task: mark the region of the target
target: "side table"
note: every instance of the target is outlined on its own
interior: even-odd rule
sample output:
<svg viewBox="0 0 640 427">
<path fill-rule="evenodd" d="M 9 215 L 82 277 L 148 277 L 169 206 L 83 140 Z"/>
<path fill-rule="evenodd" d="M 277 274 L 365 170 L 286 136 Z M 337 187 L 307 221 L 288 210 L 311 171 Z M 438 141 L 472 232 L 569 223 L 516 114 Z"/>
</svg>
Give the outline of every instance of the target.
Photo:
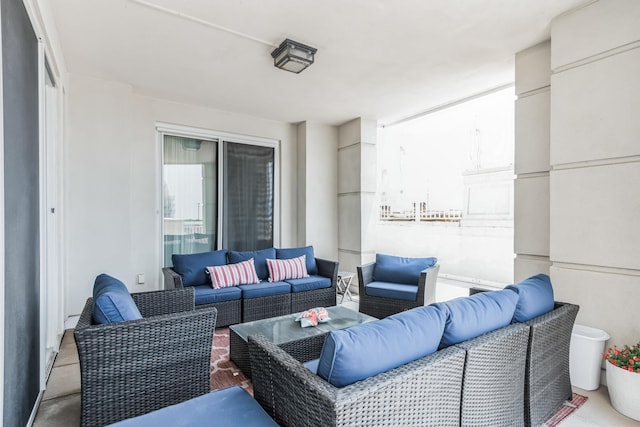
<svg viewBox="0 0 640 427">
<path fill-rule="evenodd" d="M 346 271 L 338 271 L 337 284 L 338 292 L 342 294 L 342 299 L 341 297 L 340 303 L 342 303 L 346 295 L 348 295 L 350 301 L 353 301 L 352 295 L 349 289 L 353 278 L 355 275 L 355 273 Z"/>
</svg>

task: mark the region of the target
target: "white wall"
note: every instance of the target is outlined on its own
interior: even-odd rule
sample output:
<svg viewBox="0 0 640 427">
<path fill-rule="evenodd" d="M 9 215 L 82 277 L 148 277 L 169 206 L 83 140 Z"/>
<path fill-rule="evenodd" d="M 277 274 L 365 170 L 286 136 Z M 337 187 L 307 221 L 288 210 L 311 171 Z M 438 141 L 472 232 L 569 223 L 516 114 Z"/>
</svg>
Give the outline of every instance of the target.
<svg viewBox="0 0 640 427">
<path fill-rule="evenodd" d="M 190 105 L 149 98 L 137 94 L 127 85 L 76 75 L 69 75 L 67 137 L 65 144 L 65 240 L 64 244 L 66 307 L 66 316 L 80 313 L 87 297 L 91 295 L 93 282 L 97 274 L 104 272 L 119 278 L 134 292 L 160 289 L 162 285 L 160 223 L 161 219 L 160 168 L 161 149 L 155 130 L 156 122 L 161 122 L 281 140 L 281 226 L 280 246 L 297 246 L 296 129 L 293 125 Z M 135 285 L 137 273 L 146 273 L 145 285 Z"/>
<path fill-rule="evenodd" d="M 299 245 L 313 245 L 316 257 L 333 260 L 338 260 L 338 213 L 337 200 L 338 164 L 337 157 L 338 131 L 337 127 L 308 122 L 304 122 L 298 125 L 298 233 Z"/>
</svg>

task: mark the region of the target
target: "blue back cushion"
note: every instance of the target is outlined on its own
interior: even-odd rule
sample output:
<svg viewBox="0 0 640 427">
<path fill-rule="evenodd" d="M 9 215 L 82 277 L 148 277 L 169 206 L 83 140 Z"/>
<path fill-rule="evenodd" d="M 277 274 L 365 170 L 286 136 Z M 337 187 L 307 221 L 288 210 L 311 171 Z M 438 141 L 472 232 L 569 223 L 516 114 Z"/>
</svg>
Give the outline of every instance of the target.
<svg viewBox="0 0 640 427">
<path fill-rule="evenodd" d="M 511 290 L 504 290 L 478 293 L 471 296 L 458 298 L 444 302 L 432 304 L 441 308 L 447 315 L 446 325 L 439 348 L 444 348 L 481 335 L 507 325 L 511 323 L 519 295 Z"/>
<path fill-rule="evenodd" d="M 413 309 L 376 321 L 329 333 L 322 349 L 317 369 L 317 374 L 336 387 L 342 387 L 392 369 L 423 357 L 436 351 L 442 335 L 447 315 L 435 306 L 426 306 Z"/>
<path fill-rule="evenodd" d="M 106 274 L 99 274 L 95 280 L 93 290 L 93 321 L 98 324 L 102 324 L 142 319 L 142 317 L 127 288 L 121 281 Z"/>
<path fill-rule="evenodd" d="M 266 259 L 276 259 L 276 251 L 274 247 L 261 250 L 253 251 L 230 251 L 228 255 L 230 264 L 234 264 L 239 262 L 246 261 L 252 258 L 254 259 L 254 264 L 257 275 L 260 280 L 267 280 L 269 277 L 269 273 L 266 261 Z"/>
<path fill-rule="evenodd" d="M 276 255 L 277 259 L 287 259 L 296 258 L 306 254 L 306 265 L 307 271 L 309 275 L 317 275 L 317 266 L 315 261 L 315 257 L 313 249 L 313 246 L 307 246 L 305 247 L 276 249 Z"/>
<path fill-rule="evenodd" d="M 381 254 L 376 254 L 376 260 L 373 277 L 374 281 L 387 282 L 416 285 L 417 287 L 420 277 L 420 273 L 427 268 L 431 267 L 437 263 L 437 258 L 433 257 L 423 258 L 413 258 L 403 257 Z"/>
<path fill-rule="evenodd" d="M 227 252 L 225 248 L 222 250 L 191 254 L 172 254 L 173 270 L 180 275 L 184 286 L 195 286 L 209 284 L 211 283 L 209 276 L 205 272 L 206 267 L 211 266 L 218 266 L 226 264 L 226 256 Z"/>
<path fill-rule="evenodd" d="M 513 318 L 513 322 L 525 322 L 553 310 L 554 308 L 554 294 L 549 276 L 544 274 L 538 274 L 516 284 L 505 287 L 518 293 L 518 300 Z"/>
</svg>

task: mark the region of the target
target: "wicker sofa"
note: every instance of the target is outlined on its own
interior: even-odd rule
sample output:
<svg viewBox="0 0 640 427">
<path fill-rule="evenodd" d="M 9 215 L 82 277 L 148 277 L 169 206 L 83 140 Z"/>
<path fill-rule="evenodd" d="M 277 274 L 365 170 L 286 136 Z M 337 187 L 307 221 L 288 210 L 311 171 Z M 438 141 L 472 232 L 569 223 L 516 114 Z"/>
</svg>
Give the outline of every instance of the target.
<svg viewBox="0 0 640 427">
<path fill-rule="evenodd" d="M 94 298 L 88 299 L 75 329 L 74 334 L 79 356 L 81 380 L 81 426 L 100 426 L 143 414 L 205 394 L 210 390 L 210 371 L 211 345 L 216 324 L 216 308 L 194 310 L 194 290 L 187 288 L 152 292 L 136 293 L 130 295 L 139 313 L 137 320 L 116 319 L 113 323 L 97 324 Z M 101 274 L 96 281 L 106 276 Z"/>
<path fill-rule="evenodd" d="M 320 425 L 340 426 L 375 425 L 483 426 L 492 425 L 519 426 L 536 426 L 541 424 L 571 397 L 568 362 L 570 335 L 579 306 L 565 303 L 555 303 L 550 311 L 523 322 L 511 323 L 483 333 L 473 324 L 451 325 L 457 309 L 450 310 L 439 350 L 410 362 L 342 386 L 336 386 L 319 374 L 321 368 L 313 361 L 303 364 L 260 335 L 249 337 L 249 348 L 253 374 L 254 396 L 263 407 L 281 426 Z M 369 351 L 357 347 L 358 337 L 353 331 L 343 330 L 352 338 L 349 342 L 361 356 L 360 363 L 351 362 L 351 366 L 369 363 L 366 355 L 375 354 L 378 359 L 384 352 L 372 347 Z M 370 324 L 395 320 L 406 324 L 408 316 L 440 304 L 434 304 L 430 307 L 419 307 Z M 457 328 L 469 337 L 452 345 L 446 345 L 448 330 Z M 415 339 L 415 332 L 404 342 L 408 348 L 415 341 L 423 342 L 422 337 Z M 332 331 L 325 342 L 337 339 Z M 425 322 L 425 327 L 437 332 L 437 328 Z M 392 342 L 399 336 L 395 331 L 391 336 Z M 390 344 L 390 348 L 397 352 L 398 345 Z M 326 349 L 316 356 L 322 360 Z M 477 302 L 477 296 L 466 297 Z"/>
<path fill-rule="evenodd" d="M 196 308 L 206 308 L 215 307 L 218 312 L 217 326 L 222 327 L 234 324 L 299 312 L 315 307 L 336 305 L 336 288 L 338 269 L 338 262 L 315 258 L 312 245 L 307 247 L 279 249 L 271 248 L 255 251 L 230 251 L 222 250 L 205 253 L 174 256 L 174 267 L 167 267 L 162 269 L 165 281 L 165 289 L 179 289 L 191 287 L 195 290 L 195 300 Z M 210 280 L 204 273 L 205 268 L 212 265 L 234 264 L 253 258 L 257 275 L 261 282 L 255 285 L 243 285 L 220 290 L 212 288 Z M 276 283 L 270 282 L 266 259 L 288 259 L 305 254 L 309 278 L 286 280 Z M 187 278 L 176 263 L 185 260 L 189 263 L 189 268 L 196 276 Z M 219 292 L 235 292 L 233 296 L 219 298 Z"/>
<path fill-rule="evenodd" d="M 381 318 L 417 307 L 427 305 L 434 302 L 436 283 L 439 270 L 439 265 L 436 258 L 413 258 L 399 257 L 381 254 L 376 254 L 376 262 L 365 264 L 357 267 L 359 294 L 359 311 L 374 317 Z"/>
</svg>

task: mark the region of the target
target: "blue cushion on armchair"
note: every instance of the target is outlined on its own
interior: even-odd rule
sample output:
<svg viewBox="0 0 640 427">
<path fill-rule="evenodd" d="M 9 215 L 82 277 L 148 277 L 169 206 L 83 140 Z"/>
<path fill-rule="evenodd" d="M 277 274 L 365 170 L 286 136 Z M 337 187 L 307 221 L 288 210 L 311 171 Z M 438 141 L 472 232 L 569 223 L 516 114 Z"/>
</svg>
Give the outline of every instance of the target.
<svg viewBox="0 0 640 427">
<path fill-rule="evenodd" d="M 431 304 L 441 308 L 447 315 L 447 321 L 439 348 L 444 348 L 481 335 L 510 324 L 514 314 L 518 296 L 514 291 L 505 289 L 505 290 L 478 293 L 468 297 L 462 297 L 443 302 Z"/>
<path fill-rule="evenodd" d="M 424 306 L 393 315 L 381 320 L 363 324 L 345 329 L 330 332 L 325 340 L 317 367 L 317 374 L 336 387 L 342 387 L 392 369 L 423 357 L 436 351 L 442 335 L 446 319 L 446 313 L 434 306 Z"/>
<path fill-rule="evenodd" d="M 95 280 L 93 290 L 93 321 L 100 324 L 142 319 L 141 315 L 127 288 L 122 282 L 115 278 L 106 274 L 99 274 Z"/>
<path fill-rule="evenodd" d="M 225 249 L 221 250 L 201 253 L 187 254 L 172 254 L 173 270 L 180 275 L 184 286 L 196 286 L 200 285 L 211 284 L 211 280 L 205 272 L 206 267 L 211 266 L 218 266 L 227 264 L 226 257 L 227 251 Z"/>
<path fill-rule="evenodd" d="M 554 295 L 549 276 L 545 274 L 538 274 L 527 279 L 517 284 L 507 286 L 506 289 L 512 290 L 518 294 L 518 300 L 513 318 L 513 322 L 525 322 L 553 310 L 554 308 Z"/>
<path fill-rule="evenodd" d="M 268 248 L 255 251 L 229 251 L 229 262 L 233 264 L 248 260 L 252 258 L 254 259 L 254 264 L 257 275 L 260 280 L 268 280 L 269 276 L 269 271 L 267 266 L 266 259 L 276 259 L 276 248 Z"/>
<path fill-rule="evenodd" d="M 307 273 L 310 275 L 317 275 L 317 267 L 313 250 L 313 246 L 305 246 L 307 247 L 292 248 L 288 248 L 276 249 L 276 259 L 287 259 L 296 258 L 305 255 L 306 257 L 306 263 Z"/>
<path fill-rule="evenodd" d="M 376 254 L 376 259 L 373 277 L 374 281 L 418 285 L 421 272 L 437 263 L 437 258 L 433 257 L 423 258 L 413 258 L 403 257 L 381 254 Z"/>
<path fill-rule="evenodd" d="M 418 287 L 411 284 L 404 284 L 374 281 L 365 285 L 365 294 L 369 296 L 410 301 L 417 301 Z"/>
</svg>

